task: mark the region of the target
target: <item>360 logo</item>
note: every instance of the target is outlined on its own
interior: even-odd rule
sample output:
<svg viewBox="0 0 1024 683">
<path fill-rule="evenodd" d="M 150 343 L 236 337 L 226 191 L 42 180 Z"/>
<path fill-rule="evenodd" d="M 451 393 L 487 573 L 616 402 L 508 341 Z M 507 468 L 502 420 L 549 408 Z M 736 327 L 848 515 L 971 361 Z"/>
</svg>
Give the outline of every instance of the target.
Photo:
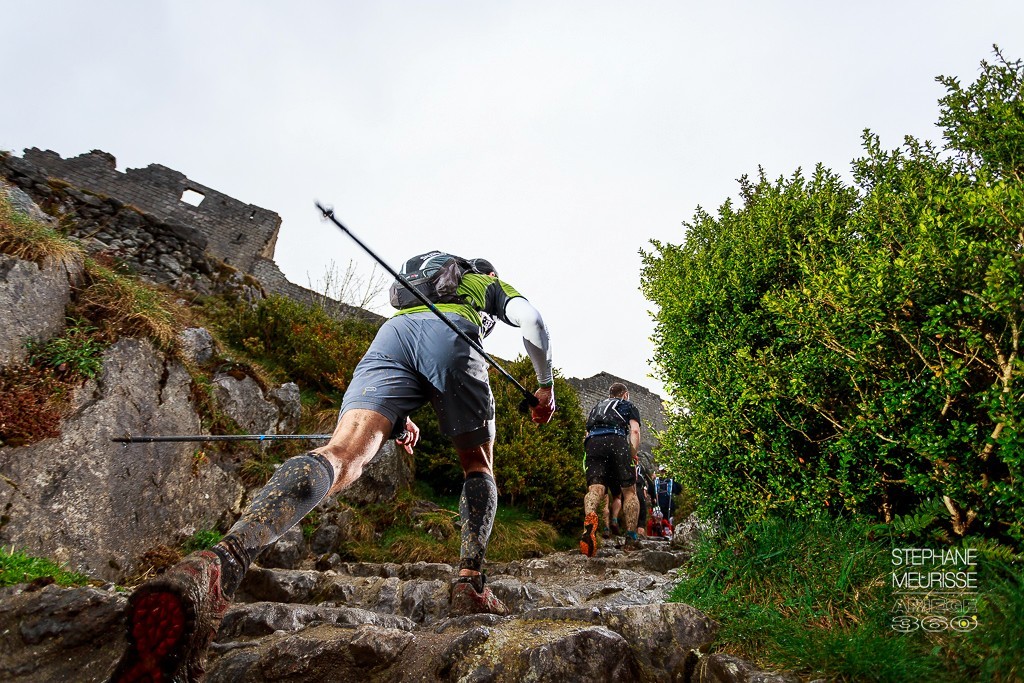
<svg viewBox="0 0 1024 683">
<path fill-rule="evenodd" d="M 936 615 L 919 618 L 907 615 L 899 615 L 892 618 L 891 629 L 903 633 L 909 633 L 920 629 L 929 632 L 939 632 L 947 630 L 962 632 L 970 631 L 978 627 L 978 620 L 976 616 L 965 616 L 945 617 Z"/>
</svg>

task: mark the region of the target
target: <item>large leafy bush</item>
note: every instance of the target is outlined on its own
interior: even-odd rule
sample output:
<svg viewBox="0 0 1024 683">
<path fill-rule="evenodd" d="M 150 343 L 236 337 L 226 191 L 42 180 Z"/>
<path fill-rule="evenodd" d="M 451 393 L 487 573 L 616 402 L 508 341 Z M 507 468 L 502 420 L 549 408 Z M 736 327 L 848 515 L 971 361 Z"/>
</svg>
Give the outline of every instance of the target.
<svg viewBox="0 0 1024 683">
<path fill-rule="evenodd" d="M 217 316 L 221 333 L 227 342 L 279 370 L 301 386 L 329 392 L 343 392 L 351 379 L 355 366 L 369 345 L 376 331 L 377 325 L 355 318 L 337 320 L 321 307 L 308 305 L 282 296 L 272 295 L 252 306 L 240 305 L 228 311 L 220 311 Z"/>
<path fill-rule="evenodd" d="M 865 156 L 855 162 L 853 187 L 820 166 L 809 180 L 798 174 L 772 182 L 764 176 L 742 180 L 739 207 L 728 202 L 714 215 L 698 210 L 681 245 L 656 243 L 644 257 L 643 290 L 657 305 L 657 360 L 675 404 L 661 457 L 670 460 L 705 512 L 722 510 L 750 519 L 775 511 L 791 514 L 847 509 L 890 518 L 930 499 L 942 499 L 949 514 L 948 528 L 959 535 L 977 531 L 1024 542 L 1024 450 L 1020 344 L 1024 310 L 1024 66 L 998 58 L 997 64 L 983 64 L 980 78 L 965 89 L 953 79 L 941 78 L 949 94 L 939 102 L 947 143 L 942 151 L 908 137 L 901 151 L 883 151 L 874 135 L 865 133 Z"/>
</svg>

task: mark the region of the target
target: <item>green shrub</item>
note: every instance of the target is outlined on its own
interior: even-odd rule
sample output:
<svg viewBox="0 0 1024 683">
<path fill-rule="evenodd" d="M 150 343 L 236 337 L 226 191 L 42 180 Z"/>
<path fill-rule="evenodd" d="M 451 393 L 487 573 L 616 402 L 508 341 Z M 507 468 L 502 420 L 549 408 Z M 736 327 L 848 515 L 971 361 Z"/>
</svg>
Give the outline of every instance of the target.
<svg viewBox="0 0 1024 683">
<path fill-rule="evenodd" d="M 63 374 L 69 374 L 91 379 L 97 375 L 102 367 L 102 353 L 107 345 L 97 337 L 98 330 L 81 320 L 69 319 L 63 334 L 42 344 L 29 344 L 29 361 L 34 364 L 51 367 Z"/>
<path fill-rule="evenodd" d="M 268 363 L 305 388 L 311 388 L 321 391 L 344 391 L 351 379 L 353 370 L 374 336 L 377 325 L 353 318 L 340 321 L 333 318 L 320 307 L 306 305 L 277 295 L 271 295 L 253 307 L 245 306 L 209 307 L 208 312 L 214 320 L 221 337 L 228 343 L 253 358 Z"/>
<path fill-rule="evenodd" d="M 582 524 L 582 505 L 586 487 L 583 466 L 583 445 L 584 421 L 576 392 L 563 378 L 555 376 L 555 391 L 557 409 L 550 424 L 540 426 L 534 424 L 529 417 L 517 409 L 524 396 L 496 371 L 490 370 L 490 384 L 495 397 L 497 429 L 494 460 L 495 476 L 501 503 L 529 508 L 536 516 L 562 530 L 574 528 Z M 415 454 L 416 477 L 443 495 L 457 496 L 462 488 L 463 476 L 457 455 L 449 440 L 441 434 L 432 408 L 428 405 L 412 417 L 421 429 L 421 443 Z M 522 357 L 502 366 L 525 387 L 534 390 L 536 381 L 529 358 Z"/>
<path fill-rule="evenodd" d="M 854 162 L 854 187 L 820 166 L 809 179 L 800 173 L 772 182 L 764 176 L 741 180 L 739 205 L 726 202 L 716 216 L 698 210 L 681 245 L 654 243 L 654 251 L 644 255 L 643 291 L 657 304 L 656 359 L 675 403 L 659 458 L 670 463 L 705 515 L 718 509 L 752 520 L 775 514 L 806 515 L 826 510 L 864 513 L 886 521 L 915 509 L 923 501 L 947 499 L 944 527 L 955 536 L 979 533 L 1024 544 L 1024 435 L 1024 402 L 1019 397 L 1024 361 L 1019 348 L 1024 319 L 1024 255 L 1019 247 L 1024 219 L 1024 186 L 1020 172 L 1020 142 L 1024 137 L 1024 65 L 1000 58 L 998 65 L 984 64 L 979 81 L 964 89 L 954 79 L 941 79 L 950 94 L 940 102 L 948 147 L 942 152 L 908 137 L 904 151 L 884 152 L 873 135 L 865 134 L 865 157 Z"/>
</svg>

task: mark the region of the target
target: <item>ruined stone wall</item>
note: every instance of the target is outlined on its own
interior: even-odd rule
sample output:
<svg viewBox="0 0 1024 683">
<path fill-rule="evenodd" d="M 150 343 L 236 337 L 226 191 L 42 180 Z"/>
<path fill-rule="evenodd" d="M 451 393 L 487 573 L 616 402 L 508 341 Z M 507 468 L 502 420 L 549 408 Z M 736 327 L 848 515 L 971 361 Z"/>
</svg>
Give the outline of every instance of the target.
<svg viewBox="0 0 1024 683">
<path fill-rule="evenodd" d="M 653 450 L 659 444 L 657 434 L 665 430 L 665 419 L 664 408 L 661 397 L 647 389 L 629 381 L 606 372 L 602 372 L 585 379 L 570 378 L 566 379 L 579 395 L 584 417 L 588 415 L 593 406 L 601 400 L 608 397 L 608 390 L 611 384 L 620 382 L 626 385 L 630 394 L 630 401 L 636 405 L 641 414 L 641 436 L 640 457 L 647 468 L 651 469 L 653 462 Z"/>
<path fill-rule="evenodd" d="M 197 229 L 180 223 L 165 222 L 115 198 L 76 188 L 63 181 L 54 182 L 44 169 L 15 157 L 0 157 L 0 180 L 5 179 L 23 191 L 52 217 L 74 216 L 74 220 L 64 222 L 70 237 L 76 238 L 87 251 L 93 255 L 102 254 L 112 261 L 129 266 L 138 275 L 150 281 L 180 289 L 195 288 L 201 278 L 212 274 L 213 266 L 206 250 L 208 240 Z"/>
<path fill-rule="evenodd" d="M 30 164 L 49 176 L 94 194 L 113 198 L 165 223 L 182 225 L 201 233 L 207 241 L 206 248 L 212 256 L 248 273 L 257 257 L 272 258 L 281 219 L 277 213 L 239 201 L 190 179 L 182 173 L 158 164 L 152 164 L 143 169 L 129 169 L 124 173 L 117 171 L 115 158 L 111 154 L 97 150 L 65 160 L 53 151 L 32 148 L 25 150 L 23 159 L 8 158 L 7 163 L 17 169 L 18 165 Z M 197 207 L 182 200 L 187 190 L 204 196 Z"/>
</svg>

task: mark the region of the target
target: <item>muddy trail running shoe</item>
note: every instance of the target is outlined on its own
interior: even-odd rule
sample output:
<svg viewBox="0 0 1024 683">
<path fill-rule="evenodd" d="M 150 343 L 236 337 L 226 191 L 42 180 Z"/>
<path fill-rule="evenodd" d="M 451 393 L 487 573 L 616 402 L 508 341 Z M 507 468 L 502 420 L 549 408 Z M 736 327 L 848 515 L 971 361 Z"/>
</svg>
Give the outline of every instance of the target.
<svg viewBox="0 0 1024 683">
<path fill-rule="evenodd" d="M 610 522 L 610 531 L 613 536 L 620 536 L 620 529 L 619 524 L 617 518 L 612 518 Z"/>
<path fill-rule="evenodd" d="M 627 532 L 623 547 L 624 552 L 633 552 L 642 549 L 642 545 L 637 532 Z"/>
<path fill-rule="evenodd" d="M 205 673 L 206 652 L 230 603 L 221 591 L 221 567 L 219 558 L 213 551 L 201 551 L 190 555 L 163 574 L 140 586 L 130 597 L 127 615 L 128 646 L 111 679 L 111 683 L 182 683 L 202 680 Z"/>
<path fill-rule="evenodd" d="M 596 512 L 590 512 L 585 516 L 584 532 L 580 540 L 580 549 L 581 553 L 589 557 L 594 557 L 597 549 L 597 540 L 596 535 L 598 523 L 598 518 Z"/>
<path fill-rule="evenodd" d="M 454 584 L 451 591 L 451 605 L 450 612 L 452 616 L 460 616 L 472 614 L 492 614 L 500 616 L 507 616 L 510 612 L 503 602 L 494 595 L 490 588 L 484 587 L 485 577 L 481 575 L 459 577 Z"/>
</svg>

